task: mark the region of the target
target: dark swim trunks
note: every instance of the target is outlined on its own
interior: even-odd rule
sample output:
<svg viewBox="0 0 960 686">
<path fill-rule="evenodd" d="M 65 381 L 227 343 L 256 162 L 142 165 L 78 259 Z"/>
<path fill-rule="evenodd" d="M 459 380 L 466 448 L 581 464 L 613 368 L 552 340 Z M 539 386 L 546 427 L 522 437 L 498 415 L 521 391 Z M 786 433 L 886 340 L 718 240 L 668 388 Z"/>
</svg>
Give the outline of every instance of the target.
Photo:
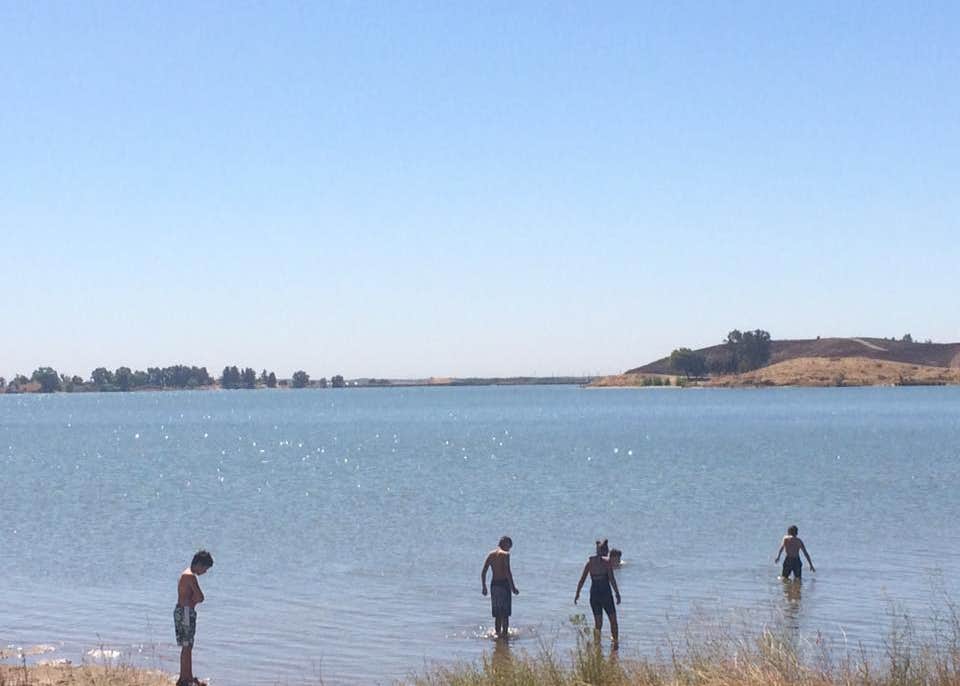
<svg viewBox="0 0 960 686">
<path fill-rule="evenodd" d="M 183 647 L 192 647 L 194 642 L 196 627 L 196 621 L 197 615 L 194 608 L 183 607 L 178 605 L 174 610 L 175 633 L 177 645 Z"/>
<path fill-rule="evenodd" d="M 788 579 L 791 572 L 794 574 L 795 579 L 801 579 L 802 573 L 802 564 L 801 559 L 799 557 L 786 557 L 783 563 L 781 576 Z"/>
<path fill-rule="evenodd" d="M 609 617 L 616 614 L 616 610 L 611 586 L 607 575 L 597 577 L 591 577 L 590 600 L 590 605 L 594 615 L 599 615 L 605 611 Z"/>
<path fill-rule="evenodd" d="M 510 617 L 512 609 L 512 596 L 508 580 L 493 580 L 491 583 L 490 594 L 491 598 L 492 614 L 493 618 L 502 617 Z"/>
</svg>

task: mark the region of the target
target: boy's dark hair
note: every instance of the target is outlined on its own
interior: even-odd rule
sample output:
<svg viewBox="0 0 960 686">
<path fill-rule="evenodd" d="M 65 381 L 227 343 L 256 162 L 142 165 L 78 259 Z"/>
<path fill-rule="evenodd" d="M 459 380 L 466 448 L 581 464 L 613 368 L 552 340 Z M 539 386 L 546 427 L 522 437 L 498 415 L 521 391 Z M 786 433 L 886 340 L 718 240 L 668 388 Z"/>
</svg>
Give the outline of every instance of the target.
<svg viewBox="0 0 960 686">
<path fill-rule="evenodd" d="M 795 536 L 799 535 L 798 534 L 798 528 L 796 525 L 792 525 L 788 527 L 788 535 Z"/>
<path fill-rule="evenodd" d="M 500 539 L 498 543 L 498 547 L 503 548 L 508 547 L 512 547 L 512 540 L 509 536 L 504 535 Z"/>
<path fill-rule="evenodd" d="M 602 556 L 609 553 L 608 539 L 598 539 L 596 542 L 597 553 Z"/>
<path fill-rule="evenodd" d="M 621 556 L 622 558 L 622 551 L 619 549 L 615 548 L 611 548 L 609 552 L 610 557 Z"/>
<path fill-rule="evenodd" d="M 191 564 L 191 568 L 196 566 L 203 567 L 208 569 L 212 567 L 214 563 L 212 556 L 208 551 L 202 549 L 193 556 Z"/>
</svg>

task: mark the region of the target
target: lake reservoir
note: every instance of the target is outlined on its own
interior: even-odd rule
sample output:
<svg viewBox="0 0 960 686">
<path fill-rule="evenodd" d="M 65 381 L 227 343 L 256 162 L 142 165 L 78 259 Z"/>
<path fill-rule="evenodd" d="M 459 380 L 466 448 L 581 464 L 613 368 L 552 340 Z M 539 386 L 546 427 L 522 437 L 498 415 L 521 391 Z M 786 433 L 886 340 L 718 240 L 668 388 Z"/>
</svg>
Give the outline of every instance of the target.
<svg viewBox="0 0 960 686">
<path fill-rule="evenodd" d="M 0 556 L 5 566 L 0 592 L 0 647 L 46 644 L 56 649 L 43 657 L 81 660 L 94 649 L 119 652 L 123 661 L 177 671 L 172 619 L 177 577 L 200 546 L 212 551 L 216 566 L 200 580 L 208 600 L 199 608 L 195 669 L 216 684 L 385 683 L 435 664 L 474 659 L 492 649 L 489 599 L 481 596 L 479 575 L 484 556 L 505 532 L 514 538 L 512 570 L 521 593 L 513 603 L 514 649 L 535 651 L 542 642 L 564 650 L 574 642 L 569 616 L 589 612 L 589 604 L 572 605 L 576 582 L 597 537 L 608 537 L 628 562 L 617 574 L 621 589 L 621 654 L 654 655 L 673 636 L 710 623 L 776 628 L 804 638 L 821 634 L 842 645 L 881 646 L 894 614 L 907 612 L 922 624 L 943 596 L 960 599 L 960 553 L 953 544 L 960 480 L 960 387 L 719 390 L 715 389 L 590 390 L 564 386 L 131 393 L 0 397 Z M 818 569 L 797 589 L 778 582 L 773 558 L 787 525 L 797 524 Z"/>
</svg>

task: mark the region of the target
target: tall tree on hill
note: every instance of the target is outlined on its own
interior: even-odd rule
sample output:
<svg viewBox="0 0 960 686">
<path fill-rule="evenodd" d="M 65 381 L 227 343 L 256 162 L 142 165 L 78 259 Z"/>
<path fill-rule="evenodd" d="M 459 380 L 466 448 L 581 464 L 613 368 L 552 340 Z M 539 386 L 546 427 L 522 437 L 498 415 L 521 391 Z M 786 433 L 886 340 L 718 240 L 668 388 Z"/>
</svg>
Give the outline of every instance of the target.
<svg viewBox="0 0 960 686">
<path fill-rule="evenodd" d="M 707 364 L 705 356 L 688 348 L 680 348 L 675 350 L 671 353 L 670 360 L 671 369 L 688 377 L 696 377 L 703 376 L 707 370 Z"/>
<path fill-rule="evenodd" d="M 256 387 L 257 375 L 254 369 L 248 367 L 243 370 L 241 377 L 243 387 L 249 389 L 253 389 Z"/>
<path fill-rule="evenodd" d="M 293 388 L 305 388 L 309 383 L 309 374 L 302 370 L 298 370 L 293 374 L 292 379 L 292 384 Z"/>
<path fill-rule="evenodd" d="M 331 380 L 331 384 L 333 388 L 342 388 L 346 386 L 345 381 L 343 376 L 338 374 L 333 376 Z"/>
<path fill-rule="evenodd" d="M 725 343 L 730 355 L 730 360 L 733 368 L 729 371 L 745 372 L 764 366 L 770 360 L 771 338 L 769 332 L 759 329 L 743 332 L 735 329 L 728 333 Z"/>
<path fill-rule="evenodd" d="M 267 377 L 266 382 L 266 386 L 269 388 L 276 388 L 277 384 L 277 378 L 274 372 L 270 372 Z"/>
</svg>

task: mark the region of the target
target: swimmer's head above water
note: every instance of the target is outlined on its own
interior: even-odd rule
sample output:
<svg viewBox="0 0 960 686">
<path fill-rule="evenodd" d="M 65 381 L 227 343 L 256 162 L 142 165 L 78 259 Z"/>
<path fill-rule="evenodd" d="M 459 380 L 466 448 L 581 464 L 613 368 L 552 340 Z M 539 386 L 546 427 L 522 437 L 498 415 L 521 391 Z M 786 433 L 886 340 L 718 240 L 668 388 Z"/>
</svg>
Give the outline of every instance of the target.
<svg viewBox="0 0 960 686">
<path fill-rule="evenodd" d="M 499 539 L 498 547 L 503 550 L 508 551 L 513 547 L 512 539 L 508 536 L 504 535 Z"/>
</svg>

